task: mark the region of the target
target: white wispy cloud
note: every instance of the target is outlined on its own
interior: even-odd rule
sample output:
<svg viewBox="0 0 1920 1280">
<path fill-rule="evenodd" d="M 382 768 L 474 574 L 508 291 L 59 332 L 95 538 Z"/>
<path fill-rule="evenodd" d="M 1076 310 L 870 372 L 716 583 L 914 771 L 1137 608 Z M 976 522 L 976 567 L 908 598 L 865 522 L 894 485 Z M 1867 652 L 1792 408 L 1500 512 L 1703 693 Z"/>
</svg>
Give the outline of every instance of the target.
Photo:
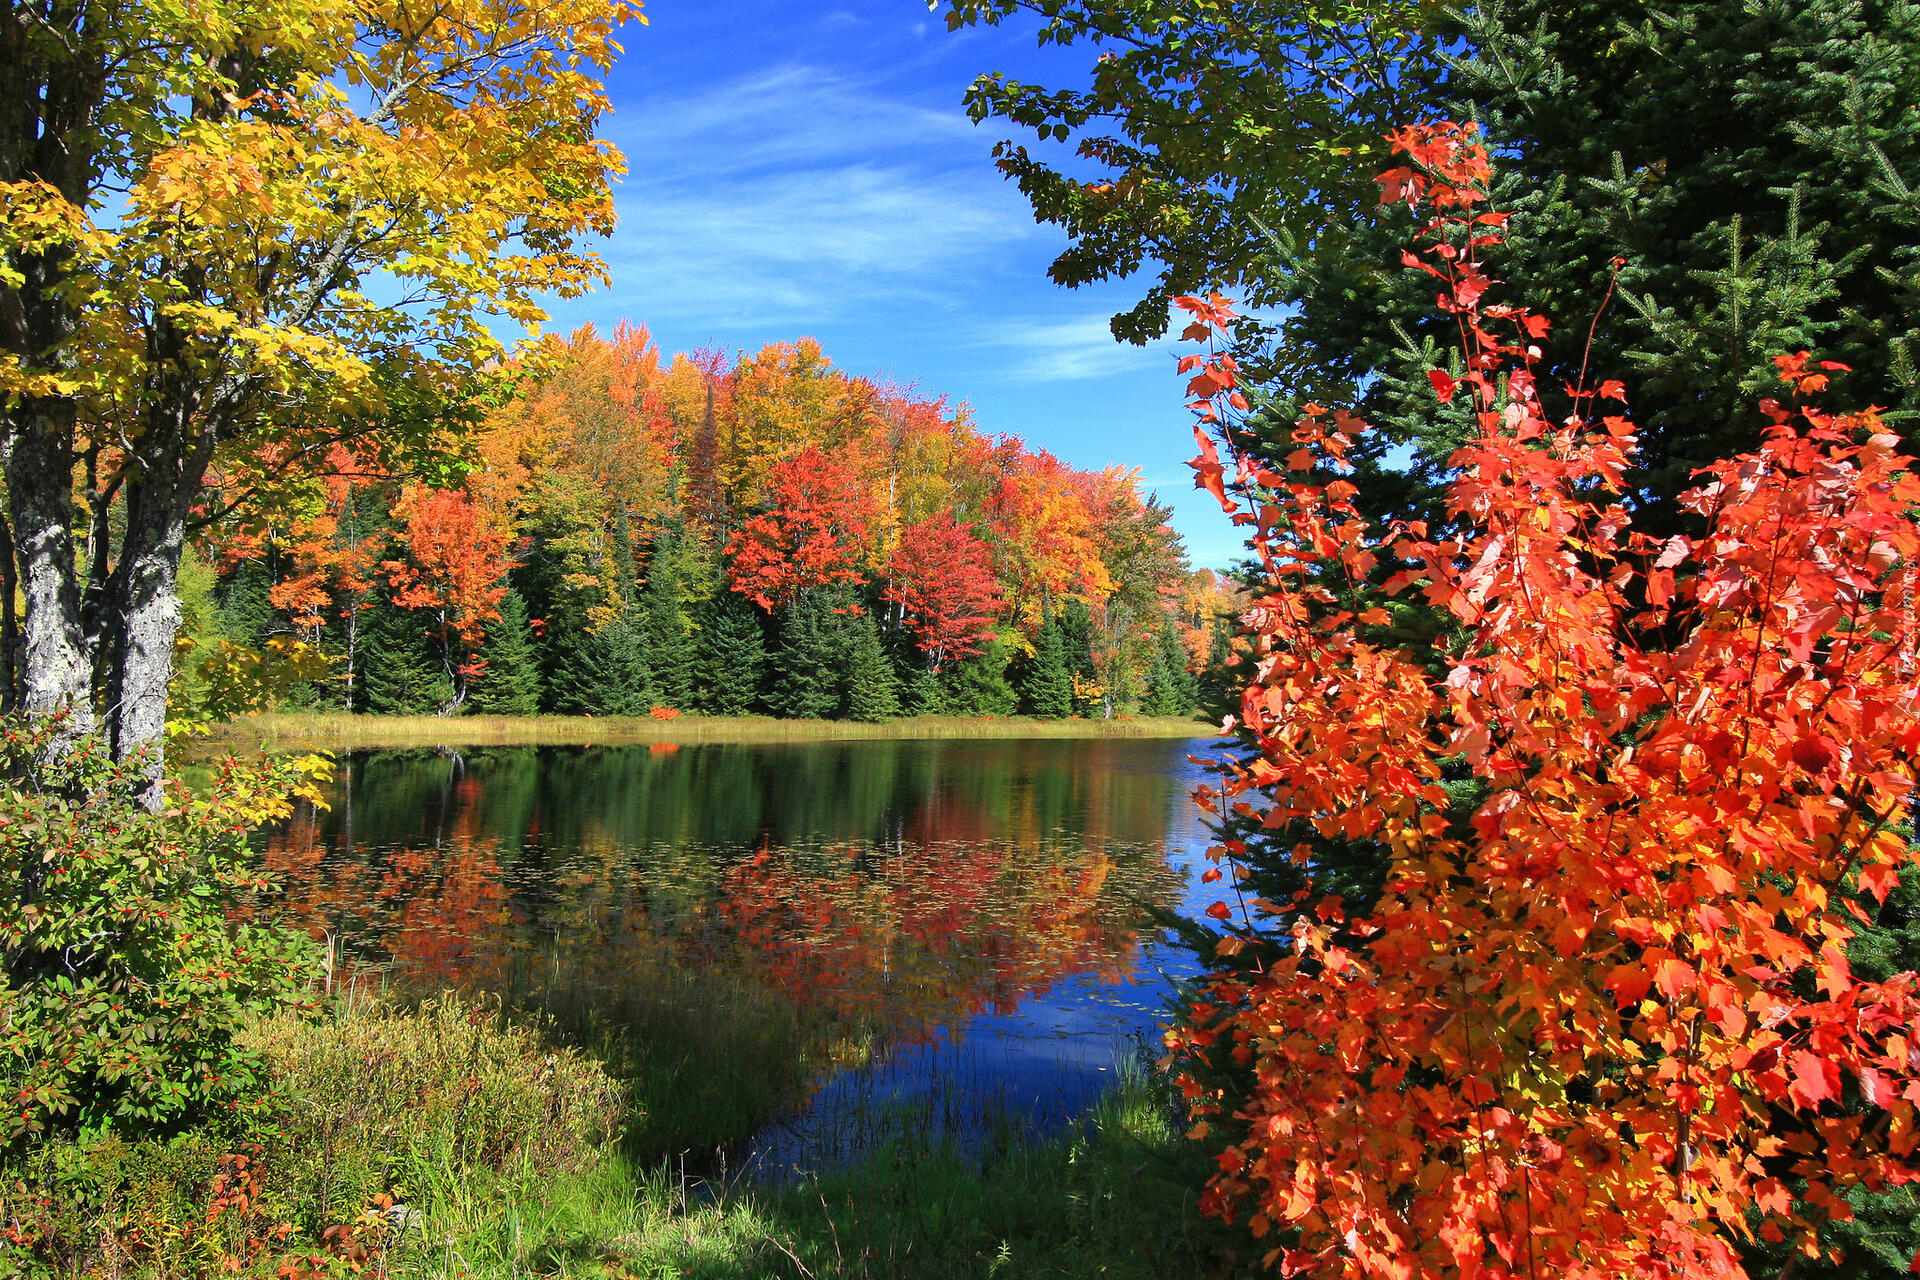
<svg viewBox="0 0 1920 1280">
<path fill-rule="evenodd" d="M 1103 312 L 1060 319 L 1007 321 L 980 337 L 978 345 L 1004 349 L 1008 354 L 1000 376 L 1015 382 L 1045 383 L 1105 378 L 1145 371 L 1173 374 L 1174 346 L 1163 341 L 1142 347 L 1120 342 L 1112 336 L 1109 314 Z"/>
<path fill-rule="evenodd" d="M 820 322 L 882 296 L 938 306 L 945 290 L 1012 242 L 1035 232 L 1024 202 L 980 159 L 984 146 L 962 114 L 919 107 L 852 79 L 793 63 L 758 72 L 691 98 L 631 104 L 612 137 L 628 153 L 629 174 L 617 193 L 621 229 L 605 248 L 620 304 L 635 315 L 706 323 L 716 330 Z"/>
</svg>

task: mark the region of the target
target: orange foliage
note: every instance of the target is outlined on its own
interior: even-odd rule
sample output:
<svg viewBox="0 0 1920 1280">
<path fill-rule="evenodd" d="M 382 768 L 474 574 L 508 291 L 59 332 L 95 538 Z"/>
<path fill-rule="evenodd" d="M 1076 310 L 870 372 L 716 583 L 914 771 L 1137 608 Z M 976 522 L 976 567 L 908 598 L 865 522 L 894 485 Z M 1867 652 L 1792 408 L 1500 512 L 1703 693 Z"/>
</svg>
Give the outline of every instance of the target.
<svg viewBox="0 0 1920 1280">
<path fill-rule="evenodd" d="M 508 553 L 509 534 L 483 515 L 463 491 L 429 490 L 417 484 L 406 488 L 392 513 L 405 531 L 407 559 L 383 561 L 397 607 L 428 612 L 433 616 L 447 674 L 454 682 L 456 705 L 464 696 L 466 683 L 485 668 L 476 656 L 487 626 L 501 617 L 498 605 L 507 592 L 506 575 L 513 563 Z"/>
<path fill-rule="evenodd" d="M 869 527 L 875 512 L 856 469 L 849 461 L 809 448 L 791 459 L 774 464 L 769 470 L 770 510 L 747 521 L 727 545 L 732 588 L 767 610 L 785 608 L 805 589 L 859 580 L 858 566 L 868 549 Z"/>
<path fill-rule="evenodd" d="M 1914 854 L 1897 828 L 1912 796 L 1920 725 L 1913 600 L 1920 484 L 1877 418 L 1764 402 L 1770 426 L 1758 450 L 1708 468 L 1687 501 L 1700 532 L 1660 542 L 1639 533 L 1617 496 L 1636 445 L 1633 424 L 1600 406 L 1622 387 L 1574 388 L 1581 411 L 1562 423 L 1544 418 L 1530 373 L 1544 318 L 1488 302 L 1482 250 L 1498 241 L 1505 214 L 1478 211 L 1487 158 L 1469 128 L 1438 124 L 1394 137 L 1413 163 L 1382 177 L 1386 196 L 1438 209 L 1407 262 L 1435 277 L 1465 340 L 1465 376 L 1433 375 L 1441 401 L 1463 394 L 1480 432 L 1454 456 L 1449 533 L 1367 525 L 1341 461 L 1362 422 L 1310 405 L 1281 467 L 1266 467 L 1201 433 L 1200 482 L 1251 528 L 1264 582 L 1250 614 L 1257 658 L 1241 716 L 1260 754 L 1202 792 L 1202 803 L 1392 851 L 1384 896 L 1364 918 L 1250 900 L 1218 946 L 1263 962 L 1209 978 L 1169 1048 L 1187 1066 L 1224 1050 L 1256 1081 L 1219 1156 L 1206 1204 L 1283 1239 L 1265 1259 L 1286 1274 L 1396 1277 L 1728 1277 L 1742 1274 L 1732 1243 L 1752 1230 L 1811 1242 L 1820 1219 L 1848 1214 L 1840 1192 L 1914 1180 L 1920 1007 L 1913 973 L 1867 982 L 1848 968 L 1847 943 Z M 1459 628 L 1441 661 L 1376 645 L 1359 591 L 1381 569 L 1389 593 L 1416 592 Z M 1224 427 L 1243 406 L 1229 359 L 1189 358 L 1202 422 Z M 1469 825 L 1450 824 L 1442 780 L 1464 766 L 1487 790 Z M 1193 337 L 1211 337 L 1231 315 L 1220 297 L 1185 300 Z M 1824 382 L 1805 354 L 1781 358 L 1782 379 L 1798 397 Z M 1193 1071 L 1184 1081 L 1206 1133 L 1219 1104 Z"/>
</svg>

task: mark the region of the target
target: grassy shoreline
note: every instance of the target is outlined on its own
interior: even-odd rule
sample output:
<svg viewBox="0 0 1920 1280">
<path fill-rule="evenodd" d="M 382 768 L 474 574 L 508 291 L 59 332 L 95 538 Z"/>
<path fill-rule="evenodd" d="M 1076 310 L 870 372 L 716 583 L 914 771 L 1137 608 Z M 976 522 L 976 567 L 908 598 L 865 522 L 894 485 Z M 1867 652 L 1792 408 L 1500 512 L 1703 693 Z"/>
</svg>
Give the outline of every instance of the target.
<svg viewBox="0 0 1920 1280">
<path fill-rule="evenodd" d="M 544 1024 L 505 1015 L 498 1005 L 446 996 L 412 1008 L 329 999 L 316 1017 L 262 1016 L 243 1033 L 273 1084 L 260 1109 L 210 1118 L 174 1137 L 57 1139 L 0 1170 L 0 1216 L 10 1223 L 18 1246 L 0 1251 L 0 1273 L 64 1280 L 154 1280 L 231 1274 L 245 1280 L 361 1273 L 401 1280 L 759 1280 L 994 1280 L 1043 1275 L 1149 1280 L 1169 1275 L 1224 1274 L 1220 1231 L 1199 1219 L 1195 1197 L 1210 1163 L 1187 1139 L 1177 1091 L 1141 1059 L 1117 1062 L 1113 1083 L 1077 1124 L 1051 1137 L 989 1132 L 969 1148 L 872 1115 L 874 1145 L 853 1161 L 766 1183 L 726 1174 L 689 1177 L 684 1158 L 634 1150 L 635 1127 L 662 1098 L 660 1078 L 627 1079 Z M 632 1026 L 627 1032 L 649 1038 L 667 1028 Z"/>
<path fill-rule="evenodd" d="M 683 717 L 665 722 L 648 718 L 347 715 L 340 713 L 280 713 L 249 716 L 214 726 L 211 736 L 195 741 L 187 751 L 194 756 L 256 750 L 349 750 L 431 746 L 614 745 L 662 743 L 749 743 L 854 740 L 1180 738 L 1211 736 L 1216 726 L 1197 718 L 1145 718 L 1102 720 L 923 716 L 877 722 L 791 720 L 762 717 Z"/>
</svg>

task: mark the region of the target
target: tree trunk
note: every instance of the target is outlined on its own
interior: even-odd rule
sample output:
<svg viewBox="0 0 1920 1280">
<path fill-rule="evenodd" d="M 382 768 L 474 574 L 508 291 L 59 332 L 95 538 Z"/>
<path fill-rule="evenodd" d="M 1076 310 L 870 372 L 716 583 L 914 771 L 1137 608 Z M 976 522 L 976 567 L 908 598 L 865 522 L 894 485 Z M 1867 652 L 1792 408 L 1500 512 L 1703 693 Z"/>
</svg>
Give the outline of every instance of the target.
<svg viewBox="0 0 1920 1280">
<path fill-rule="evenodd" d="M 177 410 L 163 423 L 151 419 L 145 469 L 131 471 L 125 486 L 125 530 L 110 592 L 109 744 L 115 761 L 140 760 L 141 787 L 136 796 L 147 809 L 159 809 L 163 799 L 164 733 L 174 650 L 181 622 L 177 585 L 187 518 L 202 481 L 212 445 L 205 435 L 190 445 L 184 425 L 185 410 Z"/>
<path fill-rule="evenodd" d="M 180 608 L 175 588 L 184 541 L 184 515 L 145 482 L 128 486 L 127 529 L 116 577 L 109 717 L 109 742 L 114 759 L 125 762 L 139 757 L 142 782 L 136 798 L 148 809 L 159 809 L 162 800 L 160 783 L 164 767 L 164 728 L 174 645 L 180 623 Z"/>
<path fill-rule="evenodd" d="M 95 721 L 90 696 L 91 656 L 84 638 L 73 541 L 71 537 L 74 427 L 71 407 L 57 402 L 27 402 L 14 412 L 14 437 L 6 471 L 19 586 L 25 604 L 18 706 L 29 715 L 48 715 L 65 710 L 70 718 L 54 749 L 61 750 L 92 731 Z"/>
<path fill-rule="evenodd" d="M 11 521 L 6 512 L 0 510 L 0 717 L 17 710 L 19 698 L 19 622 L 16 605 L 18 581 L 14 544 L 11 534 Z"/>
<path fill-rule="evenodd" d="M 85 639 L 72 535 L 76 408 L 71 398 L 18 397 L 0 423 L 17 588 L 25 606 L 13 659 L 18 665 L 15 708 L 31 716 L 65 711 L 70 719 L 49 748 L 58 757 L 95 727 L 90 692 L 92 655 Z M 75 208 L 85 209 L 95 184 L 95 130 L 108 74 L 100 13 L 79 0 L 49 0 L 36 4 L 15 3 L 0 20 L 0 183 L 47 183 Z M 73 358 L 67 347 L 77 328 L 77 303 L 70 293 L 73 249 L 56 241 L 40 249 L 6 255 L 14 282 L 0 287 L 0 349 L 30 373 L 65 373 Z"/>
</svg>

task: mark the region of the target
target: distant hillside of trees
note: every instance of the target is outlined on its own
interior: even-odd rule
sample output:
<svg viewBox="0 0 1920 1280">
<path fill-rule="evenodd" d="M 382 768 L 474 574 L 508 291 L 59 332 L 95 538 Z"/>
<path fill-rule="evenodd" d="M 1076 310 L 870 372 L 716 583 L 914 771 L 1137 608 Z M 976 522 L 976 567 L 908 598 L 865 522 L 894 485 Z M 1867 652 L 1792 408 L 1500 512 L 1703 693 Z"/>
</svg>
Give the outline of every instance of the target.
<svg viewBox="0 0 1920 1280">
<path fill-rule="evenodd" d="M 1162 506 L 1129 470 L 1079 471 L 1011 436 L 982 433 L 965 409 L 838 371 L 810 339 L 727 360 L 713 351 L 664 358 L 644 329 L 622 326 L 609 340 L 589 328 L 549 342 L 517 370 L 521 393 L 481 423 L 460 476 L 433 485 L 338 446 L 322 475 L 289 488 L 272 521 L 204 543 L 182 581 L 190 640 L 258 647 L 277 635 L 325 658 L 328 675 L 292 690 L 294 705 L 351 712 L 642 715 L 657 710 L 871 720 L 916 713 L 1047 716 L 1192 713 L 1209 660 L 1219 665 L 1234 588 L 1209 570 L 1192 570 Z M 190 653 L 175 696 L 191 700 L 200 674 Z M 228 487 L 258 486 L 259 476 L 233 474 Z"/>
</svg>

